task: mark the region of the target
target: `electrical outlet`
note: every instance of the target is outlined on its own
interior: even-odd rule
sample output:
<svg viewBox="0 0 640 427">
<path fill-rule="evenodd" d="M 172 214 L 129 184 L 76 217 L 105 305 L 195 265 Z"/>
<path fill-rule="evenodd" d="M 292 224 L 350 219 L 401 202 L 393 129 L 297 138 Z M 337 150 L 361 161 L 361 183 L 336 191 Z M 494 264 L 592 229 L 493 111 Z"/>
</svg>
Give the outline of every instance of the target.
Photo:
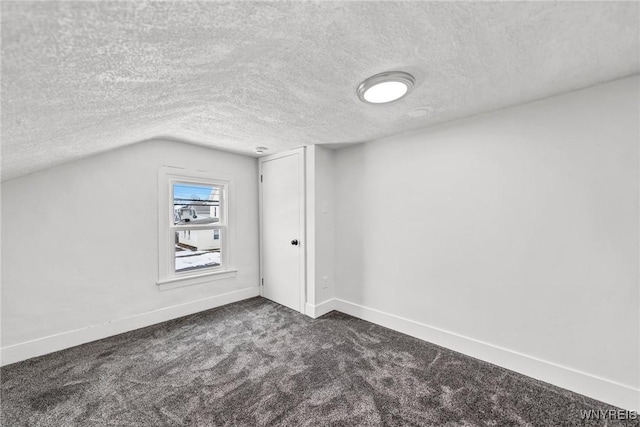
<svg viewBox="0 0 640 427">
<path fill-rule="evenodd" d="M 328 288 L 328 276 L 323 276 L 322 279 L 322 283 L 323 289 L 324 289 Z"/>
</svg>

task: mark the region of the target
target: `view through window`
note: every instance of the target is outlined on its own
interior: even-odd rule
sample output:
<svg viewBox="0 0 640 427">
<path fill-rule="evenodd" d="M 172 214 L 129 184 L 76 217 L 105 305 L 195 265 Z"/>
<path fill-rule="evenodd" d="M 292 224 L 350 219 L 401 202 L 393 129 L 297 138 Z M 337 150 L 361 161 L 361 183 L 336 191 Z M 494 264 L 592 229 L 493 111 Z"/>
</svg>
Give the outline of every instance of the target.
<svg viewBox="0 0 640 427">
<path fill-rule="evenodd" d="M 173 182 L 173 229 L 175 236 L 174 248 L 175 260 L 175 272 L 179 273 L 219 267 L 222 265 L 222 257 L 225 223 L 225 219 L 222 215 L 224 199 L 223 194 L 224 186 L 200 183 Z"/>
</svg>

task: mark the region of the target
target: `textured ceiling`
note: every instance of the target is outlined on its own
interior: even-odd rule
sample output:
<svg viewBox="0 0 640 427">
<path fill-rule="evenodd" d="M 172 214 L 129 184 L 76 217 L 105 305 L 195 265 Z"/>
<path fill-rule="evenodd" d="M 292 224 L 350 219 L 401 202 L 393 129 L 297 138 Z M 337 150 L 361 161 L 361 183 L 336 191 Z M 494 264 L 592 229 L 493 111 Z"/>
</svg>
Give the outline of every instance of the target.
<svg viewBox="0 0 640 427">
<path fill-rule="evenodd" d="M 2 175 L 5 180 L 105 150 L 162 135 L 248 154 L 257 146 L 268 146 L 271 153 L 306 144 L 335 144 L 365 141 L 552 95 L 639 72 L 639 2 L 528 2 L 524 3 L 414 2 L 14 2 L 2 1 Z M 358 100 L 354 90 L 365 77 L 396 68 L 414 73 L 419 84 L 410 96 L 389 105 L 365 105 Z"/>
</svg>

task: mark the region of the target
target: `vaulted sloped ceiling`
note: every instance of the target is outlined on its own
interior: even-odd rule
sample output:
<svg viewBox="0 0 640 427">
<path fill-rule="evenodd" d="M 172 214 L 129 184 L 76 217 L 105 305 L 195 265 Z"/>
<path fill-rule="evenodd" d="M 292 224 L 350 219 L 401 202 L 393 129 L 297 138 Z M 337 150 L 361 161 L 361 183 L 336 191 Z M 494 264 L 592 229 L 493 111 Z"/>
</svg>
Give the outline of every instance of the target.
<svg viewBox="0 0 640 427">
<path fill-rule="evenodd" d="M 267 154 L 306 144 L 339 144 L 366 141 L 565 92 L 639 72 L 639 2 L 230 2 L 2 2 L 2 175 L 5 180 L 88 155 L 158 136 L 165 136 L 252 155 L 255 145 L 270 147 Z M 411 71 L 418 79 L 418 86 L 410 96 L 390 105 L 365 105 L 358 100 L 354 90 L 365 77 L 392 69 Z"/>
</svg>

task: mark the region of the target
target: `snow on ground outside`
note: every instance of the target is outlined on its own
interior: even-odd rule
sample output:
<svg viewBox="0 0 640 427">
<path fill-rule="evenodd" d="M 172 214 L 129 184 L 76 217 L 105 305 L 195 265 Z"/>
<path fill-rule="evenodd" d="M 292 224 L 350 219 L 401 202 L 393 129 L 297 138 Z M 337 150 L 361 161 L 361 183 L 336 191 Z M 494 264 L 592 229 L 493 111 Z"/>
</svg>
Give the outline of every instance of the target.
<svg viewBox="0 0 640 427">
<path fill-rule="evenodd" d="M 186 257 L 208 253 L 205 251 L 193 251 L 182 248 L 178 251 L 176 251 L 175 256 L 178 257 Z"/>
<path fill-rule="evenodd" d="M 190 251 L 188 250 L 184 250 L 176 253 L 175 264 L 175 270 L 178 271 L 197 268 L 200 267 L 211 267 L 220 265 L 220 252 Z"/>
</svg>

